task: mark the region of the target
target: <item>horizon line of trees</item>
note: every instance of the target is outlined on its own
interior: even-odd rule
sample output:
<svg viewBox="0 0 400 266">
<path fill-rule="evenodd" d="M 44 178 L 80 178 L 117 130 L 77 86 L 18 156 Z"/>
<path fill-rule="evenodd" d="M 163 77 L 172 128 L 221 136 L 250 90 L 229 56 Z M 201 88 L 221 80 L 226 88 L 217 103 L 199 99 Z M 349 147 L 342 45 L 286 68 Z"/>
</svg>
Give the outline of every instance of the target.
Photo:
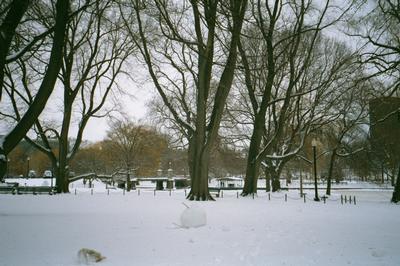
<svg viewBox="0 0 400 266">
<path fill-rule="evenodd" d="M 92 142 L 84 141 L 75 158 L 70 165 L 70 174 L 77 175 L 92 173 L 103 175 L 111 175 L 117 173 L 127 173 L 130 169 L 135 176 L 146 177 L 155 177 L 159 169 L 167 169 L 171 167 L 176 175 L 184 176 L 189 178 L 187 166 L 187 149 L 175 147 L 171 144 L 172 137 L 167 134 L 160 133 L 156 128 L 128 120 L 120 121 L 113 121 L 106 138 L 101 141 Z M 370 149 L 364 149 L 347 157 L 338 158 L 331 177 L 336 183 L 349 178 L 354 180 L 371 181 L 382 183 L 389 182 L 394 185 L 394 176 L 390 169 L 382 168 L 378 156 Z M 23 141 L 8 155 L 9 163 L 7 173 L 8 178 L 23 176 L 26 177 L 31 170 L 35 171 L 37 177 L 41 177 L 44 171 L 52 169 L 51 161 L 27 141 Z M 221 178 L 227 176 L 245 176 L 247 149 L 238 149 L 226 143 L 221 139 L 213 150 L 209 178 Z M 312 179 L 312 166 L 303 158 L 311 158 L 312 154 L 309 144 L 299 152 L 299 156 L 290 161 L 283 169 L 280 178 L 289 182 L 293 178 L 298 178 L 300 174 L 305 179 Z M 331 166 L 330 143 L 330 135 L 326 135 L 322 141 L 319 154 L 318 163 L 320 171 L 320 179 L 328 182 L 329 171 L 332 171 Z M 58 147 L 57 139 L 53 138 L 50 143 L 54 152 Z M 354 147 L 349 149 L 355 150 L 366 145 L 370 147 L 371 143 L 358 144 Z M 269 175 L 264 172 L 260 176 L 270 182 Z M 272 191 L 271 187 L 266 187 L 267 191 Z"/>
</svg>

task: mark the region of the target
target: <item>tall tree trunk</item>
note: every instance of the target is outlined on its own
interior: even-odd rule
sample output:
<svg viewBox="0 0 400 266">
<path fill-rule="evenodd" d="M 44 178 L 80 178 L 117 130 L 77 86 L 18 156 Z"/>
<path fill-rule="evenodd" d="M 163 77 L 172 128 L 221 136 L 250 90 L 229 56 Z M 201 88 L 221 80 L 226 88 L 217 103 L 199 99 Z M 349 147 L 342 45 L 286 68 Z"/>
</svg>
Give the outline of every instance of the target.
<svg viewBox="0 0 400 266">
<path fill-rule="evenodd" d="M 130 172 L 129 174 L 130 168 L 131 168 L 129 164 L 128 165 L 126 171 L 127 171 L 126 178 L 126 190 L 129 192 L 130 191 L 132 186 L 130 178 Z"/>
<path fill-rule="evenodd" d="M 271 172 L 272 184 L 272 192 L 275 192 L 281 190 L 280 179 L 280 174 L 281 170 L 271 169 L 270 174 Z"/>
<path fill-rule="evenodd" d="M 128 171 L 126 179 L 127 186 L 126 184 L 127 189 L 126 187 L 127 192 L 129 192 L 130 191 L 132 186 L 130 178 L 130 175 Z"/>
<path fill-rule="evenodd" d="M 192 178 L 190 177 L 194 176 L 194 158 L 195 160 L 194 151 L 195 146 L 194 143 L 194 138 L 193 136 L 189 138 L 188 149 L 187 156 L 188 154 L 188 161 L 189 177 Z"/>
<path fill-rule="evenodd" d="M 329 168 L 328 172 L 327 181 L 327 186 L 326 195 L 331 195 L 331 182 L 333 173 L 334 163 L 336 155 L 336 150 L 337 150 L 336 148 L 332 150 L 332 154 L 331 155 Z"/>
<path fill-rule="evenodd" d="M 69 143 L 68 136 L 70 124 L 72 113 L 72 102 L 69 98 L 67 93 L 65 90 L 64 95 L 64 108 L 63 121 L 58 146 L 59 146 L 58 167 L 59 168 L 58 172 L 60 177 L 56 179 L 59 182 L 56 182 L 57 190 L 58 193 L 69 193 L 69 170 L 68 172 L 69 166 L 69 161 L 68 157 L 69 151 Z"/>
<path fill-rule="evenodd" d="M 394 203 L 396 203 L 400 202 L 400 165 L 399 163 L 399 168 L 397 178 L 396 184 L 394 190 L 391 201 Z"/>
<path fill-rule="evenodd" d="M 270 174 L 267 169 L 266 167 L 265 169 L 264 172 L 265 170 L 266 186 L 266 192 L 270 192 L 271 190 L 271 178 Z"/>
<path fill-rule="evenodd" d="M 254 125 L 253 133 L 250 141 L 250 145 L 248 155 L 246 169 L 245 181 L 243 189 L 241 195 L 244 196 L 250 195 L 257 192 L 257 184 L 259 173 L 260 166 L 261 162 L 259 154 L 260 150 L 260 146 L 262 141 L 262 137 L 264 133 L 265 121 L 265 116 L 266 108 L 263 108 L 256 116 L 255 120 Z"/>
<path fill-rule="evenodd" d="M 214 200 L 209 193 L 208 186 L 208 174 L 209 164 L 210 152 L 208 144 L 204 144 L 205 134 L 200 134 L 198 129 L 195 134 L 191 140 L 191 145 L 189 145 L 189 168 L 191 168 L 191 189 L 187 197 L 190 200 L 202 201 L 209 200 Z M 198 127 L 201 128 L 201 126 Z"/>
<path fill-rule="evenodd" d="M 212 196 L 209 194 L 208 185 L 208 176 L 209 158 L 209 154 L 205 152 L 197 153 L 192 155 L 193 164 L 193 168 L 191 178 L 191 189 L 189 193 L 187 198 L 190 200 L 197 200 L 195 201 L 203 200 L 201 201 L 210 200 L 214 200 Z"/>
<path fill-rule="evenodd" d="M 260 160 L 256 159 L 258 153 L 258 149 L 254 147 L 251 147 L 249 151 L 247 162 L 245 180 L 243 190 L 241 194 L 243 196 L 251 195 L 252 193 L 256 193 L 257 191 L 257 184 L 259 172 L 260 164 Z"/>
<path fill-rule="evenodd" d="M 66 168 L 63 172 L 63 181 L 64 179 L 63 188 L 63 193 L 69 193 L 69 182 L 70 184 L 69 177 L 69 170 L 67 169 Z"/>
<path fill-rule="evenodd" d="M 62 151 L 58 160 L 58 164 L 55 166 L 57 170 L 56 171 L 56 181 L 57 193 L 69 193 L 69 172 L 67 160 L 66 155 L 64 155 L 64 151 Z M 61 144 L 60 149 L 62 146 Z"/>
<path fill-rule="evenodd" d="M 4 151 L 0 145 L 0 179 L 1 179 L 5 176 L 7 171 L 8 163 L 7 157 Z"/>
<path fill-rule="evenodd" d="M 392 173 L 390 178 L 391 182 L 391 186 L 395 187 L 395 183 L 396 169 L 394 166 L 392 169 Z"/>
<path fill-rule="evenodd" d="M 63 178 L 60 172 L 60 168 L 56 165 L 53 165 L 53 174 L 55 177 L 56 185 L 56 189 L 57 193 L 62 193 L 63 183 Z"/>
</svg>

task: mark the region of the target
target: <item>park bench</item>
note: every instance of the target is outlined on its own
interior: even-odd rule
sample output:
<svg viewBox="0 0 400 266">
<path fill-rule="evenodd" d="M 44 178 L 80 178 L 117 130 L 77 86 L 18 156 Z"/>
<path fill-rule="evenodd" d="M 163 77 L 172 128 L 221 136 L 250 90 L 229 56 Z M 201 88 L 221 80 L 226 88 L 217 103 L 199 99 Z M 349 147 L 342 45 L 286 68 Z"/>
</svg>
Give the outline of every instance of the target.
<svg viewBox="0 0 400 266">
<path fill-rule="evenodd" d="M 17 193 L 18 183 L 1 183 L 0 186 L 0 193 L 3 194 L 15 194 Z"/>
<path fill-rule="evenodd" d="M 0 193 L 3 194 L 13 194 L 13 195 L 17 194 L 21 195 L 22 194 L 31 194 L 35 195 L 40 194 L 49 194 L 51 195 L 55 193 L 55 189 L 47 186 L 20 186 L 19 187 L 17 183 L 7 183 L 3 184 L 0 184 Z"/>
<path fill-rule="evenodd" d="M 51 195 L 55 193 L 55 189 L 48 186 L 23 186 L 21 187 L 17 187 L 17 193 L 20 194 L 31 194 L 35 195 L 40 194 L 49 194 Z"/>
</svg>

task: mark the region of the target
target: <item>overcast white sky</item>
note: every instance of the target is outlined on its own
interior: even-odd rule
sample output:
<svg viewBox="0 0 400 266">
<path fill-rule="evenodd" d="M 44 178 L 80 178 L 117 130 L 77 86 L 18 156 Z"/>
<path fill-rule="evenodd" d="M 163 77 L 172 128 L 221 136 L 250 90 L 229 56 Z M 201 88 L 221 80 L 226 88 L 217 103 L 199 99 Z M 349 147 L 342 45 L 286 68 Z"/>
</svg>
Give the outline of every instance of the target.
<svg viewBox="0 0 400 266">
<path fill-rule="evenodd" d="M 142 82 L 135 82 L 122 77 L 118 82 L 132 97 L 128 95 L 118 96 L 117 100 L 123 108 L 119 111 L 126 113 L 133 121 L 145 120 L 148 109 L 147 104 L 155 94 L 151 83 L 147 82 L 144 86 Z M 41 121 L 48 123 L 54 123 L 51 121 L 57 121 L 57 125 L 60 125 L 62 110 L 62 90 L 56 87 L 49 99 L 45 109 L 41 116 Z M 104 117 L 105 118 L 91 118 L 88 123 L 84 132 L 83 139 L 93 142 L 103 140 L 107 133 L 108 127 L 108 118 Z M 6 123 L 0 122 L 0 135 L 5 135 L 9 132 L 9 127 Z M 77 131 L 77 123 L 75 121 L 70 130 L 70 137 L 75 138 Z M 111 97 L 108 98 L 110 105 L 111 103 Z M 135 73 L 140 73 L 141 71 L 136 70 Z"/>
</svg>

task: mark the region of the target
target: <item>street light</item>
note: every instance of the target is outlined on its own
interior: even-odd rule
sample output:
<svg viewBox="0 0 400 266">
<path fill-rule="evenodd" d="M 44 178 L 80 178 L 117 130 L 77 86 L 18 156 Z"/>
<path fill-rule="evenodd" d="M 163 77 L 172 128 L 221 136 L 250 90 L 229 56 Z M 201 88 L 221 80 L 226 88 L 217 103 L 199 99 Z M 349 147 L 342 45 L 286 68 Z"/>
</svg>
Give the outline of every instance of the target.
<svg viewBox="0 0 400 266">
<path fill-rule="evenodd" d="M 317 173 L 316 156 L 316 150 L 317 142 L 314 138 L 311 143 L 313 150 L 313 168 L 315 192 L 315 196 L 314 201 L 320 201 L 319 197 L 318 196 L 317 177 Z"/>
<path fill-rule="evenodd" d="M 9 174 L 10 164 L 10 160 L 8 157 L 7 162 L 7 178 L 9 178 Z"/>
<path fill-rule="evenodd" d="M 51 191 L 53 191 L 53 174 L 54 173 L 50 172 L 51 184 Z"/>
<path fill-rule="evenodd" d="M 26 175 L 28 179 L 29 175 L 30 163 L 30 158 L 28 155 L 27 160 L 27 175 Z"/>
<path fill-rule="evenodd" d="M 101 158 L 102 160 L 102 151 L 103 149 L 101 145 L 99 148 L 99 153 L 100 155 L 98 159 L 100 162 L 100 166 L 98 167 L 98 171 L 102 171 L 103 174 L 105 174 L 104 171 L 105 173 L 104 169 L 104 163 L 103 165 Z M 103 167 L 101 167 L 102 165 Z"/>
</svg>

